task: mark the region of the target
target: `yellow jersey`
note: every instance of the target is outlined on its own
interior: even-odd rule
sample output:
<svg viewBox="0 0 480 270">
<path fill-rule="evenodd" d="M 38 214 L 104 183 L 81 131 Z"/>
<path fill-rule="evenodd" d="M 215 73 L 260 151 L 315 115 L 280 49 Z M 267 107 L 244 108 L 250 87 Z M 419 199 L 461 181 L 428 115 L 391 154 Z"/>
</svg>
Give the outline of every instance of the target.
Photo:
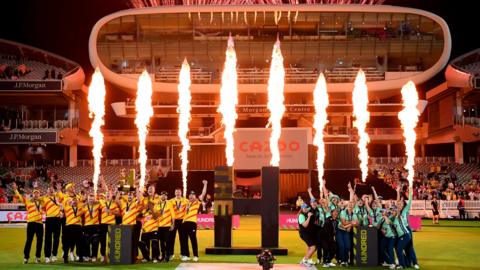
<svg viewBox="0 0 480 270">
<path fill-rule="evenodd" d="M 180 197 L 182 198 L 175 198 L 177 197 L 170 199 L 169 201 L 173 207 L 175 219 L 177 220 L 181 220 L 184 218 L 186 211 L 186 207 L 189 202 L 186 198 Z"/>
<path fill-rule="evenodd" d="M 183 219 L 183 222 L 197 222 L 197 218 L 201 203 L 198 199 L 193 200 L 195 201 L 189 201 L 186 207 L 185 215 Z"/>
<path fill-rule="evenodd" d="M 100 223 L 100 204 L 98 203 L 88 204 L 90 203 L 85 203 L 83 207 L 83 212 L 85 216 L 85 221 L 84 226 L 99 225 Z"/>
<path fill-rule="evenodd" d="M 112 199 L 113 200 L 100 200 L 101 218 L 101 224 L 115 224 L 115 215 L 114 213 L 119 211 L 120 210 L 117 203 Z"/>
<path fill-rule="evenodd" d="M 21 195 L 18 191 L 19 190 L 15 190 L 15 194 L 20 201 L 25 205 L 27 213 L 27 222 L 31 222 L 42 223 L 42 201 L 40 200 L 29 199 L 26 197 Z"/>
<path fill-rule="evenodd" d="M 160 201 L 157 205 L 157 207 L 159 214 L 158 223 L 158 227 L 169 227 L 173 224 L 172 223 L 175 218 L 174 210 L 172 204 L 168 201 L 163 201 L 165 202 Z"/>
<path fill-rule="evenodd" d="M 158 229 L 158 216 L 148 209 L 145 209 L 143 212 L 144 220 L 143 218 L 142 231 L 143 233 L 147 233 L 155 231 Z M 155 212 L 156 212 L 155 208 L 154 211 Z"/>
<path fill-rule="evenodd" d="M 78 201 L 76 206 L 74 206 L 70 205 L 71 198 L 68 199 L 63 201 L 62 206 L 63 204 L 65 219 L 66 217 L 66 225 L 82 225 L 83 205 L 79 202 Z"/>
<path fill-rule="evenodd" d="M 122 223 L 122 225 L 135 225 L 136 223 L 136 219 L 139 213 L 139 204 L 137 203 L 137 199 L 134 198 L 133 200 L 129 202 L 127 198 L 127 196 L 123 196 L 121 202 Z"/>
<path fill-rule="evenodd" d="M 61 204 L 60 202 L 61 200 L 57 194 L 56 194 L 52 196 L 46 196 L 42 197 L 42 205 L 45 210 L 46 214 L 46 217 L 60 217 L 61 213 Z"/>
</svg>

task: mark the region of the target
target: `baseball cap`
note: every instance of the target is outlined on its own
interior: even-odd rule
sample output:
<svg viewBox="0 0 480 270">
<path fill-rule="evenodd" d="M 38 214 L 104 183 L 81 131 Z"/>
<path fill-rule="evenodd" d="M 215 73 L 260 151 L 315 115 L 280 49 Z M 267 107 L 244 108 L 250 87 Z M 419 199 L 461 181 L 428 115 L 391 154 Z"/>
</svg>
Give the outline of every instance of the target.
<svg viewBox="0 0 480 270">
<path fill-rule="evenodd" d="M 311 198 L 310 200 L 310 204 L 311 203 L 317 202 L 315 198 Z"/>
<path fill-rule="evenodd" d="M 309 208 L 307 204 L 306 203 L 302 203 L 301 205 L 301 209 L 304 209 Z"/>
</svg>

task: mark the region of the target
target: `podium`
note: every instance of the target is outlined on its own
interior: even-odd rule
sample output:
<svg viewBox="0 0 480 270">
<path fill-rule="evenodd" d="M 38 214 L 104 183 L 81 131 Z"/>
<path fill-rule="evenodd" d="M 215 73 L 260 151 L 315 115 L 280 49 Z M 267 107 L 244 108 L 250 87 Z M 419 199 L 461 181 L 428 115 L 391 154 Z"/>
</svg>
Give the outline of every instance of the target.
<svg viewBox="0 0 480 270">
<path fill-rule="evenodd" d="M 108 250 L 107 254 L 109 264 L 114 265 L 131 264 L 135 264 L 135 259 L 133 255 L 133 249 L 132 245 L 133 239 L 133 225 L 109 225 L 108 234 L 108 245 L 107 243 Z"/>
<path fill-rule="evenodd" d="M 376 227 L 361 226 L 354 228 L 353 245 L 354 254 L 355 259 L 355 263 L 357 267 L 378 267 L 378 231 Z"/>
</svg>

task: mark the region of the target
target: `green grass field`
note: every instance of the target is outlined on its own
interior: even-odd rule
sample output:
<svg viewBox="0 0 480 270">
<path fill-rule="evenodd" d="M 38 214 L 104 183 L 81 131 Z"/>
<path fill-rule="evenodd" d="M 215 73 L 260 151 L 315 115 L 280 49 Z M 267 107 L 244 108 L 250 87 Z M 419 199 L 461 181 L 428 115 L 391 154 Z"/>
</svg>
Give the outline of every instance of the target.
<svg viewBox="0 0 480 270">
<path fill-rule="evenodd" d="M 423 221 L 422 231 L 414 233 L 414 239 L 415 247 L 421 269 L 460 269 L 480 269 L 480 222 L 476 221 L 463 222 L 459 221 L 441 221 L 439 225 L 432 226 L 431 221 Z M 101 266 L 97 264 L 86 263 L 82 264 L 72 263 L 65 265 L 61 263 L 51 264 L 34 264 L 22 265 L 25 228 L 0 228 L 0 269 L 52 269 L 69 268 L 74 269 L 78 268 L 85 269 L 108 269 L 112 268 L 119 269 L 173 269 L 179 264 L 178 260 L 169 263 L 155 264 L 144 264 L 116 267 Z M 233 232 L 233 242 L 235 246 L 258 246 L 260 242 L 260 219 L 253 217 L 242 217 L 240 229 Z M 298 263 L 303 256 L 305 249 L 303 242 L 299 239 L 297 231 L 280 231 L 280 245 L 289 249 L 289 256 L 277 256 L 277 263 Z M 204 254 L 205 247 L 213 245 L 213 230 L 203 230 L 198 232 L 200 257 L 201 262 L 239 262 L 256 263 L 254 256 L 217 256 Z M 35 241 L 32 247 L 31 258 L 34 257 Z M 175 254 L 179 253 L 179 248 L 177 242 Z M 348 269 L 359 269 L 352 267 Z"/>
</svg>

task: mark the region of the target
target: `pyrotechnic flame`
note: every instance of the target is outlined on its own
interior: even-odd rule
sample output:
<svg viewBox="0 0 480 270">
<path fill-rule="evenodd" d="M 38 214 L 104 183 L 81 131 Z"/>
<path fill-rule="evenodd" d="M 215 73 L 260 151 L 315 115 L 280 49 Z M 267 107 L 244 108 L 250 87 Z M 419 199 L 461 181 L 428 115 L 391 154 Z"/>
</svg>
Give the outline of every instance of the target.
<svg viewBox="0 0 480 270">
<path fill-rule="evenodd" d="M 98 186 L 98 181 L 101 170 L 100 167 L 102 155 L 103 140 L 104 136 L 100 128 L 104 125 L 105 105 L 105 99 L 106 91 L 103 77 L 99 69 L 97 67 L 92 77 L 92 81 L 89 87 L 88 97 L 89 117 L 93 119 L 92 125 L 89 134 L 93 140 L 93 147 L 92 152 L 94 159 L 94 171 L 93 180 L 94 194 L 97 194 Z"/>
<path fill-rule="evenodd" d="M 268 102 L 267 106 L 270 112 L 270 118 L 267 127 L 271 125 L 271 134 L 269 143 L 272 156 L 271 158 L 270 165 L 278 167 L 280 160 L 280 155 L 278 146 L 278 142 L 281 134 L 281 121 L 285 111 L 284 98 L 284 86 L 285 72 L 283 64 L 283 58 L 280 47 L 280 42 L 278 38 L 273 48 L 268 85 Z"/>
<path fill-rule="evenodd" d="M 135 122 L 138 131 L 139 145 L 139 150 L 138 148 L 139 156 L 140 173 L 139 188 L 141 190 L 143 190 L 145 184 L 146 172 L 147 155 L 146 150 L 146 139 L 148 132 L 148 127 L 150 122 L 150 118 L 153 116 L 152 97 L 152 82 L 150 77 L 146 69 L 140 76 L 138 81 L 137 90 L 137 95 L 135 103 L 137 112 Z"/>
<path fill-rule="evenodd" d="M 352 92 L 353 114 L 355 120 L 353 124 L 357 129 L 359 138 L 358 147 L 359 150 L 360 168 L 362 172 L 362 181 L 365 183 L 368 172 L 368 161 L 369 157 L 368 154 L 367 145 L 370 140 L 368 133 L 366 131 L 366 126 L 370 119 L 370 115 L 368 111 L 368 89 L 367 89 L 365 73 L 360 69 L 355 80 L 353 94 Z"/>
<path fill-rule="evenodd" d="M 178 90 L 179 94 L 177 111 L 179 114 L 179 126 L 178 135 L 182 144 L 182 149 L 180 155 L 183 186 L 183 196 L 186 196 L 187 188 L 187 178 L 188 152 L 190 149 L 189 139 L 187 137 L 189 130 L 189 123 L 191 119 L 190 110 L 191 112 L 191 98 L 190 87 L 191 83 L 190 72 L 190 66 L 185 58 L 180 71 Z"/>
<path fill-rule="evenodd" d="M 403 102 L 404 109 L 398 113 L 398 117 L 401 123 L 403 130 L 403 135 L 405 139 L 405 143 L 406 153 L 407 158 L 406 163 L 404 167 L 408 172 L 407 179 L 411 188 L 413 184 L 414 173 L 415 151 L 416 134 L 415 129 L 419 120 L 420 112 L 417 107 L 418 103 L 418 94 L 416 90 L 415 85 L 412 81 L 410 81 L 403 86 L 401 91 Z"/>
<path fill-rule="evenodd" d="M 228 40 L 228 44 L 226 52 L 226 58 L 222 75 L 222 83 L 220 95 L 221 101 L 218 111 L 222 114 L 222 123 L 225 128 L 224 133 L 224 138 L 226 141 L 226 146 L 225 151 L 228 166 L 232 166 L 234 162 L 234 144 L 233 133 L 235 130 L 235 125 L 237 117 L 236 106 L 238 103 L 237 74 L 236 66 L 237 62 L 236 54 L 234 46 L 233 38 L 230 36 Z"/>
<path fill-rule="evenodd" d="M 322 193 L 324 185 L 324 179 L 323 181 L 324 171 L 325 150 L 324 137 L 323 132 L 326 124 L 328 123 L 326 110 L 329 104 L 329 97 L 327 91 L 327 87 L 325 78 L 323 74 L 324 73 L 320 73 L 314 92 L 314 97 L 315 113 L 313 126 L 315 130 L 315 135 L 313 140 L 313 144 L 317 147 L 317 159 L 316 161 L 317 165 L 318 177 L 320 193 Z"/>
</svg>

